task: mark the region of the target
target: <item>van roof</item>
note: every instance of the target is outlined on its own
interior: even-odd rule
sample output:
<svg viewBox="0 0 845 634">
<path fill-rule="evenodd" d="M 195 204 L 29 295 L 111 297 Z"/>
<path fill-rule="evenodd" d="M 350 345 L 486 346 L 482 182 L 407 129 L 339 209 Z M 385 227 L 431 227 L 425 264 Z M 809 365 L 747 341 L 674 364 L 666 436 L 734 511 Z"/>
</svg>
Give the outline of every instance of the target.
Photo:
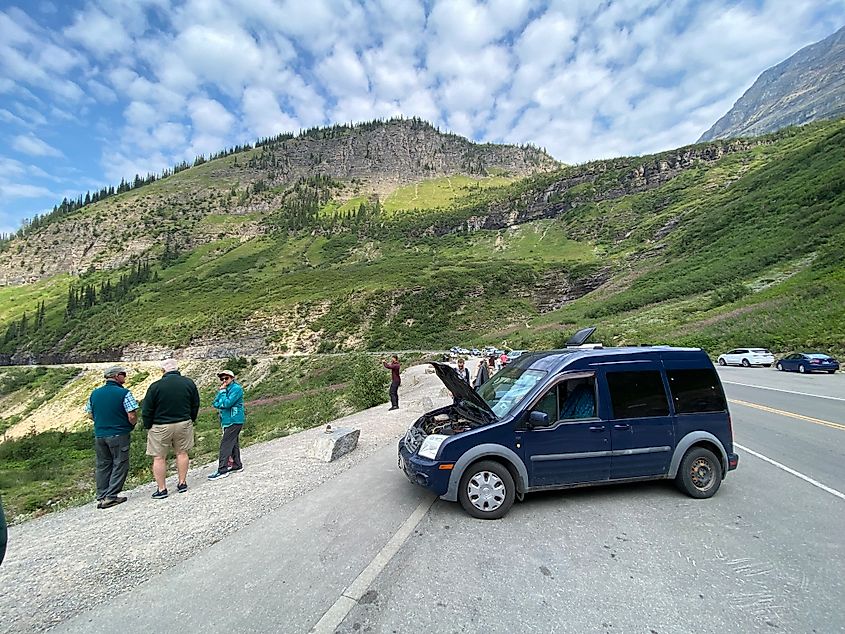
<svg viewBox="0 0 845 634">
<path fill-rule="evenodd" d="M 599 359 L 606 359 L 618 362 L 648 358 L 656 359 L 669 357 L 693 359 L 702 357 L 709 359 L 701 348 L 686 348 L 660 345 L 658 346 L 616 347 L 591 349 L 587 348 L 574 348 L 544 351 L 524 354 L 513 361 L 515 365 L 553 372 L 573 364 L 578 360 Z"/>
</svg>

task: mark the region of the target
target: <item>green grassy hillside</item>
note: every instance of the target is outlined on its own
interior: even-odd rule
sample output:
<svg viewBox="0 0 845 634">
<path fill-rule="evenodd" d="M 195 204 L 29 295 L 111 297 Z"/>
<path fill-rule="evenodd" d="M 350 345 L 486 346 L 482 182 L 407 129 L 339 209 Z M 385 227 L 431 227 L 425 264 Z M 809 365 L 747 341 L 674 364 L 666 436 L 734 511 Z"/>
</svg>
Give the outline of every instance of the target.
<svg viewBox="0 0 845 634">
<path fill-rule="evenodd" d="M 7 354 L 118 355 L 130 344 L 186 349 L 215 342 L 228 349 L 272 352 L 426 348 L 475 343 L 532 347 L 555 345 L 576 325 L 596 324 L 604 342 L 697 344 L 712 352 L 738 344 L 764 345 L 780 351 L 803 346 L 842 352 L 845 342 L 845 120 L 787 130 L 761 139 L 693 146 L 657 155 L 591 163 L 512 182 L 503 177 L 437 179 L 398 190 L 381 205 L 364 198 L 333 200 L 334 184 L 314 181 L 314 212 L 305 213 L 307 182 L 266 216 L 206 215 L 205 224 L 236 229 L 206 244 L 170 252 L 160 243 L 146 254 L 146 272 L 122 289 L 119 297 L 99 292 L 107 282 L 114 288 L 130 268 L 1 289 L 2 351 Z M 68 314 L 68 288 L 92 288 L 91 301 Z M 237 235 L 238 223 L 266 221 L 267 229 L 248 239 Z M 184 173 L 194 184 L 214 173 L 213 161 Z M 25 329 L 18 328 L 24 309 L 29 315 Z M 42 300 L 44 314 L 34 321 Z"/>
</svg>

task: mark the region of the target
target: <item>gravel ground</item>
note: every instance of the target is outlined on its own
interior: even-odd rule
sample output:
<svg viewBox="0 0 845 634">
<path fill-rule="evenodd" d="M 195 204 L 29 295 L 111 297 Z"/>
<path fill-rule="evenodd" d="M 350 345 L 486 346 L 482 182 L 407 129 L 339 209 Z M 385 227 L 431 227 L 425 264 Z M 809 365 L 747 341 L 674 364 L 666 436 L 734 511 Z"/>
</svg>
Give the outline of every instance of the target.
<svg viewBox="0 0 845 634">
<path fill-rule="evenodd" d="M 361 432 L 357 450 L 330 464 L 306 457 L 306 451 L 324 428 L 317 428 L 243 449 L 244 471 L 219 482 L 208 482 L 206 476 L 216 465 L 193 467 L 188 476 L 189 492 L 177 495 L 175 471 L 168 477 L 169 499 L 151 500 L 156 484 L 150 483 L 124 493 L 130 500 L 109 510 L 97 510 L 94 502 L 10 527 L 8 553 L 0 571 L 0 632 L 39 632 L 129 590 L 299 496 L 361 462 L 378 449 L 397 440 L 421 413 L 450 401 L 450 397 L 435 375 L 424 372 L 430 366 L 414 366 L 403 373 L 399 411 L 388 412 L 385 404 L 339 419 L 331 426 L 360 428 Z"/>
</svg>

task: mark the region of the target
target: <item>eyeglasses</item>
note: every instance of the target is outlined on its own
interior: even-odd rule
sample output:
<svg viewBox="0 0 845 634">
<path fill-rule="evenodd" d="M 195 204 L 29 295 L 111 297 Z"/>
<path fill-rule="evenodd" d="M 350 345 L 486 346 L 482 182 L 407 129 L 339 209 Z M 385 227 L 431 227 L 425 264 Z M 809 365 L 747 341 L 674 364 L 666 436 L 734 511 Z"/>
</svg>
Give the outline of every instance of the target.
<svg viewBox="0 0 845 634">
<path fill-rule="evenodd" d="M 126 377 L 127 375 L 127 373 L 125 372 L 120 372 L 116 375 L 118 376 L 122 376 Z"/>
</svg>

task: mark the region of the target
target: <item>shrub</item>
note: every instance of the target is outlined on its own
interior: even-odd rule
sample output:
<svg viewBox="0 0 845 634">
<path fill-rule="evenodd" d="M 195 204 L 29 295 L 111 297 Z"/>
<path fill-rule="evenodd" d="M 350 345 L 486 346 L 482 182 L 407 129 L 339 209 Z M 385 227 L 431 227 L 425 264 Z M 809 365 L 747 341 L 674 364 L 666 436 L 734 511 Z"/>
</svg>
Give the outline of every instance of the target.
<svg viewBox="0 0 845 634">
<path fill-rule="evenodd" d="M 385 402 L 386 390 L 390 380 L 390 373 L 384 369 L 378 361 L 369 355 L 360 354 L 353 357 L 349 363 L 350 373 L 349 400 L 356 409 L 365 409 Z"/>
</svg>

